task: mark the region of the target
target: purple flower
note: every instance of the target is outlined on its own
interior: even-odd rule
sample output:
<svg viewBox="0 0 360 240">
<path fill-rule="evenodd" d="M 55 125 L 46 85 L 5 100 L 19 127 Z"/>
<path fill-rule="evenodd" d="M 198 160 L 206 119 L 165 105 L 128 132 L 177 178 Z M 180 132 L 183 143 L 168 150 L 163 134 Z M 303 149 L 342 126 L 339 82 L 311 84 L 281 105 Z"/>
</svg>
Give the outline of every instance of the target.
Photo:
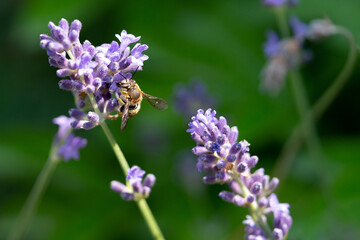
<svg viewBox="0 0 360 240">
<path fill-rule="evenodd" d="M 268 200 L 269 202 L 269 210 L 273 213 L 274 217 L 274 228 L 273 235 L 275 239 L 281 239 L 286 236 L 292 224 L 292 219 L 290 215 L 289 217 L 289 204 L 285 203 L 279 203 L 276 194 L 271 194 Z"/>
<path fill-rule="evenodd" d="M 89 111 L 87 115 L 83 112 L 77 109 L 71 109 L 69 110 L 69 114 L 73 119 L 73 121 L 71 123 L 72 128 L 77 129 L 84 129 L 88 130 L 93 128 L 99 125 L 100 121 L 100 117 L 94 112 Z"/>
<path fill-rule="evenodd" d="M 69 24 L 66 19 L 62 18 L 57 27 L 53 22 L 49 22 L 48 26 L 50 30 L 52 37 L 45 34 L 40 35 L 40 46 L 50 52 L 55 52 L 59 53 L 65 50 L 66 51 L 72 49 L 73 45 L 79 43 L 79 34 L 82 26 L 80 20 L 74 20 L 71 25 L 69 29 Z"/>
<path fill-rule="evenodd" d="M 199 171 L 203 170 L 212 175 L 204 177 L 204 182 L 211 184 L 221 182 L 226 182 L 231 180 L 229 173 L 237 166 L 243 154 L 249 150 L 247 142 L 237 142 L 238 135 L 238 131 L 237 127 L 230 127 L 224 117 L 216 118 L 216 112 L 209 109 L 205 112 L 201 109 L 200 109 L 189 124 L 189 129 L 187 130 L 198 145 L 193 148 L 193 153 L 198 156 L 198 164 L 197 164 Z"/>
<path fill-rule="evenodd" d="M 145 175 L 145 171 L 140 169 L 141 168 L 137 166 L 133 166 L 132 168 L 128 169 L 128 174 L 126 179 L 130 183 L 131 187 L 126 186 L 118 181 L 112 181 L 110 187 L 113 191 L 117 193 L 126 201 L 137 200 L 143 198 L 147 198 L 151 192 L 151 188 L 154 186 L 156 179 L 153 174 L 147 174 L 143 181 L 143 176 Z"/>
<path fill-rule="evenodd" d="M 281 43 L 280 39 L 278 35 L 275 31 L 271 30 L 268 30 L 266 33 L 267 40 L 263 45 L 263 50 L 266 57 L 269 58 L 276 56 L 280 52 L 281 48 Z"/>
<path fill-rule="evenodd" d="M 280 40 L 277 34 L 271 30 L 267 31 L 266 35 L 267 39 L 263 46 L 264 54 L 268 60 L 265 66 L 261 72 L 261 82 L 260 89 L 272 95 L 277 95 L 283 87 L 286 76 L 289 70 L 296 68 L 302 63 L 309 60 L 312 55 L 307 50 L 303 50 L 303 43 L 308 33 L 308 26 L 300 21 L 297 17 L 293 16 L 290 19 L 290 24 L 293 31 L 293 37 Z"/>
<path fill-rule="evenodd" d="M 238 131 L 236 127 L 230 127 L 224 117 L 215 118 L 216 112 L 209 109 L 205 112 L 200 108 L 189 124 L 189 129 L 187 130 L 195 141 L 197 145 L 193 150 L 194 154 L 199 156 L 197 166 L 199 170 L 204 170 L 208 175 L 203 178 L 205 184 L 227 183 L 231 191 L 223 191 L 218 194 L 224 201 L 232 203 L 237 206 L 250 206 L 250 211 L 257 216 L 256 221 L 248 216 L 244 223 L 246 226 L 246 232 L 245 239 L 266 239 L 273 238 L 281 240 L 286 236 L 291 225 L 291 218 L 289 215 L 289 204 L 279 203 L 276 196 L 273 192 L 280 181 L 276 178 L 271 179 L 262 168 L 252 172 L 259 160 L 257 156 L 251 156 L 249 152 L 249 143 L 245 140 L 237 142 L 238 135 Z M 274 219 L 274 223 L 272 232 L 263 227 L 268 224 L 266 214 L 273 213 Z"/>
<path fill-rule="evenodd" d="M 49 57 L 49 64 L 59 69 L 56 72 L 61 79 L 58 84 L 60 88 L 72 92 L 75 98 L 77 109 L 83 109 L 87 107 L 88 95 L 93 93 L 102 116 L 76 118 L 72 123 L 73 128 L 91 129 L 96 126 L 104 119 L 117 119 L 125 98 L 124 94 L 120 89 L 120 83 L 126 78 L 131 78 L 134 71 L 142 70 L 143 62 L 149 58 L 143 52 L 148 49 L 148 45 L 137 43 L 141 38 L 128 33 L 124 30 L 119 34 L 115 35 L 121 43 L 114 41 L 109 44 L 103 44 L 97 47 L 93 46 L 90 42 L 86 40 L 81 44 L 79 38 L 81 28 L 81 24 L 79 20 L 72 21 L 70 27 L 66 19 L 61 19 L 58 26 L 51 22 L 49 24 L 51 36 L 44 34 L 40 34 L 40 46 L 46 50 Z M 136 44 L 131 48 L 129 45 Z"/>
<path fill-rule="evenodd" d="M 308 30 L 308 25 L 302 22 L 295 16 L 291 16 L 289 22 L 291 27 L 293 31 L 294 38 L 298 40 L 301 44 L 303 42 L 307 34 Z"/>
<path fill-rule="evenodd" d="M 136 37 L 132 34 L 128 34 L 124 29 L 119 36 L 119 34 L 114 35 L 120 40 L 120 45 L 114 41 L 110 44 L 103 44 L 96 48 L 97 52 L 95 58 L 100 64 L 102 64 L 112 71 L 116 73 L 120 71 L 122 72 L 120 73 L 133 72 L 136 70 L 142 70 L 143 62 L 148 59 L 148 56 L 143 54 L 142 52 L 148 49 L 148 46 L 144 44 L 142 45 L 137 43 L 131 51 L 129 45 L 136 42 L 140 40 L 140 37 Z"/>
<path fill-rule="evenodd" d="M 266 240 L 268 239 L 265 234 L 263 230 L 258 226 L 257 226 L 255 222 L 251 216 L 247 215 L 246 218 L 247 219 L 243 221 L 243 223 L 246 227 L 245 228 L 246 235 L 245 233 L 245 240 Z"/>
<path fill-rule="evenodd" d="M 265 6 L 274 7 L 281 7 L 285 6 L 290 7 L 298 5 L 298 0 L 262 0 L 262 2 Z"/>
<path fill-rule="evenodd" d="M 284 85 L 286 76 L 288 72 L 288 66 L 287 64 L 282 57 L 278 57 L 276 58 L 271 58 L 267 63 L 261 72 L 261 80 L 260 89 L 264 92 L 268 93 L 271 95 L 277 95 L 283 87 Z"/>
<path fill-rule="evenodd" d="M 132 185 L 137 182 L 141 182 L 143 177 L 145 173 L 145 171 L 140 169 L 140 167 L 136 166 L 134 166 L 128 170 L 128 174 L 126 178 L 130 183 Z"/>
<path fill-rule="evenodd" d="M 326 19 L 316 19 L 312 21 L 311 21 L 308 27 L 307 36 L 308 39 L 316 41 L 319 40 L 321 40 L 331 35 L 336 33 L 336 26 L 334 26 L 330 20 Z"/>
<path fill-rule="evenodd" d="M 277 7 L 281 6 L 287 2 L 287 0 L 262 0 L 263 4 L 267 6 Z"/>
<path fill-rule="evenodd" d="M 189 83 L 189 86 L 186 86 L 182 83 L 177 84 L 175 87 L 173 95 L 174 95 L 174 109 L 179 113 L 183 115 L 186 119 L 190 119 L 194 111 L 198 109 L 203 109 L 212 107 L 216 107 L 218 101 L 208 93 L 206 85 L 203 81 L 195 80 Z"/>
<path fill-rule="evenodd" d="M 71 118 L 69 118 L 63 115 L 62 115 L 58 117 L 53 119 L 53 123 L 59 125 L 59 128 L 57 133 L 55 136 L 55 140 L 58 142 L 62 140 L 60 139 L 63 139 L 69 134 L 71 129 L 71 125 L 69 124 L 74 120 Z"/>
<path fill-rule="evenodd" d="M 79 137 L 75 137 L 75 135 L 73 134 L 69 134 L 67 137 L 63 146 L 59 147 L 58 154 L 58 155 L 66 161 L 68 161 L 71 159 L 79 160 L 79 150 L 87 145 L 87 140 L 83 138 Z"/>
</svg>

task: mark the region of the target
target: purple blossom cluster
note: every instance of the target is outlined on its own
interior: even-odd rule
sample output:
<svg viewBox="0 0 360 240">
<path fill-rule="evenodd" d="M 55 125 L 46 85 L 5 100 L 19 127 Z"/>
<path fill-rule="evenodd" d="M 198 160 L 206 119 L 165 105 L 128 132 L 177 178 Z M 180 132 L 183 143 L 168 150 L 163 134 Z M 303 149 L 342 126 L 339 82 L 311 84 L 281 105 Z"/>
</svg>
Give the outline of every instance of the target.
<svg viewBox="0 0 360 240">
<path fill-rule="evenodd" d="M 230 202 L 238 206 L 249 206 L 252 212 L 252 216 L 248 216 L 244 222 L 247 232 L 246 239 L 266 239 L 271 238 L 282 240 L 287 234 L 292 222 L 289 212 L 289 205 L 279 203 L 276 196 L 273 192 L 280 181 L 276 178 L 270 179 L 270 177 L 264 173 L 264 169 L 260 168 L 252 173 L 252 170 L 256 165 L 258 161 L 258 156 L 251 156 L 249 152 L 249 143 L 245 140 L 238 142 L 238 131 L 237 127 L 230 127 L 224 117 L 215 117 L 217 111 L 209 109 L 205 111 L 199 109 L 189 124 L 189 129 L 187 130 L 195 141 L 197 146 L 193 148 L 193 153 L 198 156 L 198 160 L 197 167 L 199 171 L 203 171 L 207 173 L 203 180 L 205 184 L 227 183 L 231 191 L 223 191 L 218 195 L 225 201 Z M 272 232 L 272 236 L 267 236 L 262 223 L 267 223 L 266 215 L 273 214 L 274 218 Z"/>
<path fill-rule="evenodd" d="M 87 145 L 87 140 L 83 138 L 79 137 L 77 137 L 72 133 L 71 132 L 72 128 L 71 127 L 71 123 L 74 119 L 66 117 L 67 116 L 59 116 L 59 117 L 52 119 L 55 124 L 59 125 L 59 129 L 56 135 L 55 136 L 55 140 L 54 140 L 57 145 L 59 145 L 58 151 L 57 153 L 60 158 L 64 159 L 64 161 L 68 161 L 71 159 L 79 160 L 79 150 Z"/>
<path fill-rule="evenodd" d="M 127 181 L 126 185 L 120 182 L 116 181 L 112 181 L 110 185 L 111 189 L 122 197 L 123 200 L 129 201 L 134 200 L 136 201 L 143 198 L 147 198 L 151 191 L 151 189 L 155 183 L 156 179 L 153 174 L 147 174 L 144 179 L 145 171 L 141 169 L 141 168 L 137 166 L 133 166 L 132 168 L 128 169 L 126 180 Z"/>
<path fill-rule="evenodd" d="M 48 26 L 50 30 L 51 36 L 44 34 L 40 34 L 40 46 L 46 50 L 49 57 L 49 61 L 50 65 L 58 68 L 57 75 L 63 79 L 59 81 L 59 87 L 64 90 L 71 91 L 75 97 L 77 109 L 70 110 L 70 116 L 74 118 L 72 125 L 75 128 L 89 129 L 98 125 L 100 121 L 106 118 L 113 119 L 112 112 L 119 112 L 122 105 L 121 97 L 123 98 L 119 83 L 126 78 L 131 78 L 133 72 L 137 70 L 142 70 L 143 62 L 149 58 L 142 51 L 148 50 L 148 45 L 137 43 L 141 38 L 128 33 L 124 30 L 119 34 L 115 35 L 119 42 L 115 41 L 103 44 L 97 47 L 93 46 L 89 41 L 80 42 L 79 37 L 82 25 L 79 20 L 75 20 L 69 25 L 67 20 L 61 19 L 57 26 L 51 21 Z M 95 112 L 83 113 L 88 109 L 92 110 L 88 103 L 88 94 L 94 94 L 97 105 L 102 116 L 98 116 Z M 130 44 L 136 43 L 131 49 Z"/>
<path fill-rule="evenodd" d="M 312 53 L 308 50 L 303 49 L 304 42 L 306 39 L 313 40 L 318 40 L 335 33 L 335 27 L 327 20 L 314 20 L 308 25 L 300 21 L 296 16 L 293 16 L 288 20 L 292 30 L 292 36 L 287 38 L 281 39 L 275 31 L 269 29 L 266 33 L 267 40 L 263 45 L 264 54 L 268 61 L 261 73 L 262 82 L 261 83 L 261 89 L 273 95 L 277 95 L 283 87 L 287 73 L 292 69 L 299 67 L 301 63 L 309 61 L 312 57 Z"/>
</svg>

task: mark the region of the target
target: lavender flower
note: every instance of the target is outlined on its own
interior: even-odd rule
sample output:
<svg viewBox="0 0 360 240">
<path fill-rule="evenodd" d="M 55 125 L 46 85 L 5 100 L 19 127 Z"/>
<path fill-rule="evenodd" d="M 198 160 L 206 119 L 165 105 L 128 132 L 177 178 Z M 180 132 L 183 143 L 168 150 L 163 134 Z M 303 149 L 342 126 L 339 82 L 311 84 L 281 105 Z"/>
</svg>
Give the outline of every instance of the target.
<svg viewBox="0 0 360 240">
<path fill-rule="evenodd" d="M 230 181 L 231 179 L 229 172 L 235 169 L 244 153 L 247 153 L 249 145 L 246 140 L 237 143 L 238 131 L 237 127 L 229 127 L 225 118 L 221 116 L 218 120 L 215 116 L 216 112 L 209 109 L 205 112 L 201 109 L 200 109 L 189 124 L 189 129 L 187 130 L 191 135 L 193 139 L 197 142 L 197 146 L 193 149 L 193 153 L 198 156 L 198 161 L 197 166 L 199 171 L 205 170 L 204 171 L 212 175 L 203 178 L 205 183 L 211 184 Z"/>
<path fill-rule="evenodd" d="M 65 19 L 61 19 L 58 26 L 51 22 L 49 24 L 51 36 L 44 34 L 40 34 L 40 46 L 46 50 L 49 57 L 49 64 L 58 68 L 57 75 L 63 79 L 59 81 L 59 88 L 72 92 L 75 98 L 78 111 L 83 111 L 89 109 L 88 98 L 88 94 L 94 94 L 96 102 L 102 115 L 100 116 L 95 114 L 90 107 L 89 112 L 84 114 L 74 113 L 74 109 L 70 110 L 70 115 L 75 118 L 71 124 L 73 128 L 91 129 L 96 126 L 105 119 L 115 119 L 119 114 L 111 115 L 114 112 L 120 112 L 120 109 L 123 105 L 123 95 L 119 87 L 119 83 L 126 78 L 130 78 L 133 72 L 137 70 L 142 70 L 143 62 L 149 58 L 142 52 L 148 49 L 147 45 L 137 43 L 141 38 L 128 33 L 124 30 L 116 36 L 120 43 L 114 41 L 109 44 L 103 44 L 97 47 L 93 46 L 88 40 L 81 44 L 79 38 L 82 23 L 78 20 L 74 20 L 69 27 L 69 23 Z M 129 45 L 136 43 L 132 49 Z"/>
<path fill-rule="evenodd" d="M 314 19 L 316 20 L 312 20 L 309 24 L 307 34 L 307 38 L 314 41 L 321 40 L 334 34 L 337 32 L 336 26 L 332 24 L 332 22 L 328 19 Z"/>
<path fill-rule="evenodd" d="M 265 6 L 274 7 L 276 8 L 286 6 L 286 7 L 290 7 L 298 5 L 298 0 L 262 0 L 262 2 Z"/>
<path fill-rule="evenodd" d="M 302 49 L 303 43 L 307 34 L 308 26 L 300 21 L 299 19 L 294 16 L 290 17 L 290 24 L 293 31 L 293 37 L 281 40 L 276 32 L 270 30 L 266 32 L 267 40 L 263 45 L 264 54 L 268 60 L 261 73 L 261 83 L 260 88 L 264 91 L 272 95 L 277 95 L 283 87 L 286 76 L 289 70 L 296 68 L 304 61 L 309 60 L 309 56 L 311 56 L 308 51 Z"/>
<path fill-rule="evenodd" d="M 217 103 L 217 100 L 208 94 L 207 89 L 205 83 L 199 80 L 194 80 L 189 83 L 189 86 L 183 85 L 185 84 L 180 83 L 175 86 L 174 93 L 174 107 L 177 112 L 183 115 L 186 119 L 190 119 L 190 118 L 195 110 L 202 108 L 216 107 Z"/>
<path fill-rule="evenodd" d="M 76 120 L 74 120 L 71 122 L 71 126 L 75 129 L 85 129 L 87 130 L 93 128 L 98 125 L 100 120 L 99 116 L 95 112 L 91 112 L 91 111 L 86 114 L 83 112 L 77 109 L 70 109 L 69 114 L 69 115 Z"/>
<path fill-rule="evenodd" d="M 133 166 L 133 167 L 129 169 L 127 174 L 126 179 L 129 184 L 125 185 L 120 182 L 116 181 L 112 181 L 110 185 L 111 188 L 114 192 L 119 193 L 123 200 L 129 201 L 134 200 L 138 200 L 142 198 L 147 198 L 151 191 L 151 189 L 155 183 L 156 179 L 153 174 L 147 174 L 143 181 L 143 176 L 145 175 L 145 171 L 141 169 L 141 168 L 137 166 Z"/>
<path fill-rule="evenodd" d="M 198 156 L 198 162 L 197 166 L 200 171 L 204 170 L 208 175 L 203 178 L 204 183 L 209 184 L 222 183 L 227 183 L 231 191 L 223 191 L 218 194 L 225 201 L 230 202 L 238 206 L 250 206 L 252 217 L 248 216 L 244 223 L 246 226 L 246 232 L 245 239 L 266 239 L 273 238 L 281 240 L 286 236 L 292 224 L 292 220 L 289 214 L 289 205 L 279 203 L 276 196 L 273 192 L 280 181 L 276 178 L 271 179 L 264 173 L 264 169 L 260 168 L 252 173 L 252 170 L 256 165 L 258 161 L 258 156 L 251 156 L 249 152 L 249 144 L 245 139 L 237 143 L 238 133 L 237 127 L 230 127 L 224 117 L 215 118 L 216 112 L 209 109 L 204 111 L 200 109 L 189 124 L 188 131 L 197 144 L 193 149 L 193 153 Z M 267 228 L 267 221 L 266 214 L 273 213 L 274 218 L 273 231 Z"/>
<path fill-rule="evenodd" d="M 79 137 L 77 137 L 73 134 L 72 133 L 68 135 L 65 140 L 65 144 L 63 146 L 59 147 L 58 154 L 58 155 L 66 161 L 68 161 L 71 159 L 79 160 L 79 150 L 87 145 L 87 140 L 83 138 Z"/>
<path fill-rule="evenodd" d="M 63 115 L 53 119 L 53 123 L 59 125 L 59 128 L 57 133 L 55 136 L 55 140 L 56 142 L 60 142 L 61 140 L 66 138 L 66 136 L 70 133 L 71 129 L 71 125 L 70 125 L 73 120 L 72 118 L 69 118 Z"/>
</svg>

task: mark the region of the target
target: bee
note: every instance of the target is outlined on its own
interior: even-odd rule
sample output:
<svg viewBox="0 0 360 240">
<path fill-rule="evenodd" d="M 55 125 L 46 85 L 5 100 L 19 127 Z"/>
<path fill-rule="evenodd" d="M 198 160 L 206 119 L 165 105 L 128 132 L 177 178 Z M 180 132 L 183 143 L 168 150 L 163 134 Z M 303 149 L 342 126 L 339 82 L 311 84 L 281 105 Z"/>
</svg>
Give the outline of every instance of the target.
<svg viewBox="0 0 360 240">
<path fill-rule="evenodd" d="M 125 128 L 129 118 L 135 116 L 139 112 L 141 107 L 141 103 L 144 97 L 155 109 L 164 110 L 168 108 L 167 102 L 163 99 L 156 97 L 150 95 L 142 91 L 136 81 L 131 78 L 131 80 L 123 76 L 125 80 L 123 80 L 118 84 L 120 89 L 121 93 L 118 99 L 121 106 L 118 112 L 119 116 L 122 118 L 121 127 L 122 132 Z"/>
</svg>

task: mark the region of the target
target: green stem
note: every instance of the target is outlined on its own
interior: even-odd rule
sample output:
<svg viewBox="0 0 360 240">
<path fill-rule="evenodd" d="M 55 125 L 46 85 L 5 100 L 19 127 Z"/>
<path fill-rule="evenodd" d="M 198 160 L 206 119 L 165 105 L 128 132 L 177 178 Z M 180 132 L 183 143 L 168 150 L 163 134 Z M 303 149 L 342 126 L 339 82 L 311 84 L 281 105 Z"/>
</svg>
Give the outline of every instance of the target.
<svg viewBox="0 0 360 240">
<path fill-rule="evenodd" d="M 105 119 L 101 116 L 103 116 L 98 107 L 95 99 L 93 94 L 88 94 L 91 103 L 93 107 L 95 112 L 99 115 L 100 119 L 100 124 L 118 160 L 123 171 L 126 177 L 129 166 L 126 159 L 119 146 L 115 140 L 105 121 Z M 145 199 L 141 198 L 141 199 L 137 200 L 137 204 L 149 228 L 154 239 L 161 240 L 165 240 L 160 229 L 147 203 Z"/>
<path fill-rule="evenodd" d="M 323 94 L 315 103 L 313 107 L 307 114 L 307 118 L 311 116 L 315 119 L 317 119 L 321 117 L 334 100 L 346 83 L 355 65 L 357 56 L 357 46 L 354 38 L 352 34 L 346 29 L 339 26 L 336 28 L 338 33 L 344 36 L 348 41 L 349 45 L 348 56 L 345 64 L 339 75 L 336 78 L 330 86 Z M 288 139 L 283 148 L 276 162 L 274 169 L 274 176 L 276 176 L 280 179 L 286 178 L 288 174 L 293 161 L 295 158 L 296 153 L 301 146 L 302 142 L 304 139 L 304 134 L 300 125 L 300 123 L 293 131 L 291 135 Z"/>
<path fill-rule="evenodd" d="M 304 133 L 310 154 L 314 160 L 319 161 L 322 159 L 322 152 L 319 138 L 316 132 L 314 120 L 312 113 L 310 110 L 310 106 L 300 73 L 298 69 L 290 70 L 290 76 L 291 82 L 293 86 L 294 95 L 300 117 L 301 117 L 301 129 Z M 286 16 L 286 9 L 279 9 L 275 11 L 276 18 L 283 37 L 289 37 L 289 32 L 290 32 Z M 291 142 L 284 145 L 291 147 L 295 142 Z"/>
<path fill-rule="evenodd" d="M 42 196 L 44 192 L 47 187 L 50 180 L 59 161 L 57 154 L 59 146 L 59 144 L 54 140 L 51 148 L 49 156 L 45 164 L 37 178 L 35 183 L 21 211 L 16 222 L 14 227 L 9 236 L 8 240 L 15 240 L 20 239 L 27 231 L 30 224 L 30 221 Z"/>
<path fill-rule="evenodd" d="M 319 161 L 321 160 L 321 148 L 320 141 L 316 132 L 312 112 L 308 110 L 310 109 L 306 94 L 305 88 L 304 88 L 300 74 L 297 70 L 293 70 L 295 71 L 290 72 L 291 80 L 296 101 L 297 105 L 298 111 L 300 115 L 302 123 L 302 129 L 304 133 L 307 143 L 309 151 L 314 160 Z"/>
<path fill-rule="evenodd" d="M 290 36 L 290 31 L 289 27 L 287 23 L 287 19 L 286 8 L 280 7 L 282 8 L 276 8 L 273 10 L 275 13 L 275 15 L 281 34 L 284 38 L 286 38 Z"/>
<path fill-rule="evenodd" d="M 103 114 L 100 111 L 98 107 L 95 99 L 93 94 L 88 94 L 91 103 L 93 107 L 95 112 L 99 115 L 100 119 L 100 125 L 104 132 L 116 156 L 123 171 L 125 176 L 127 175 L 127 172 L 129 168 L 129 166 L 124 155 L 119 146 L 115 140 L 103 117 L 102 118 Z"/>
<path fill-rule="evenodd" d="M 151 211 L 145 199 L 141 199 L 136 202 L 149 228 L 150 229 L 154 239 L 160 240 L 164 240 L 165 239 Z"/>
</svg>

